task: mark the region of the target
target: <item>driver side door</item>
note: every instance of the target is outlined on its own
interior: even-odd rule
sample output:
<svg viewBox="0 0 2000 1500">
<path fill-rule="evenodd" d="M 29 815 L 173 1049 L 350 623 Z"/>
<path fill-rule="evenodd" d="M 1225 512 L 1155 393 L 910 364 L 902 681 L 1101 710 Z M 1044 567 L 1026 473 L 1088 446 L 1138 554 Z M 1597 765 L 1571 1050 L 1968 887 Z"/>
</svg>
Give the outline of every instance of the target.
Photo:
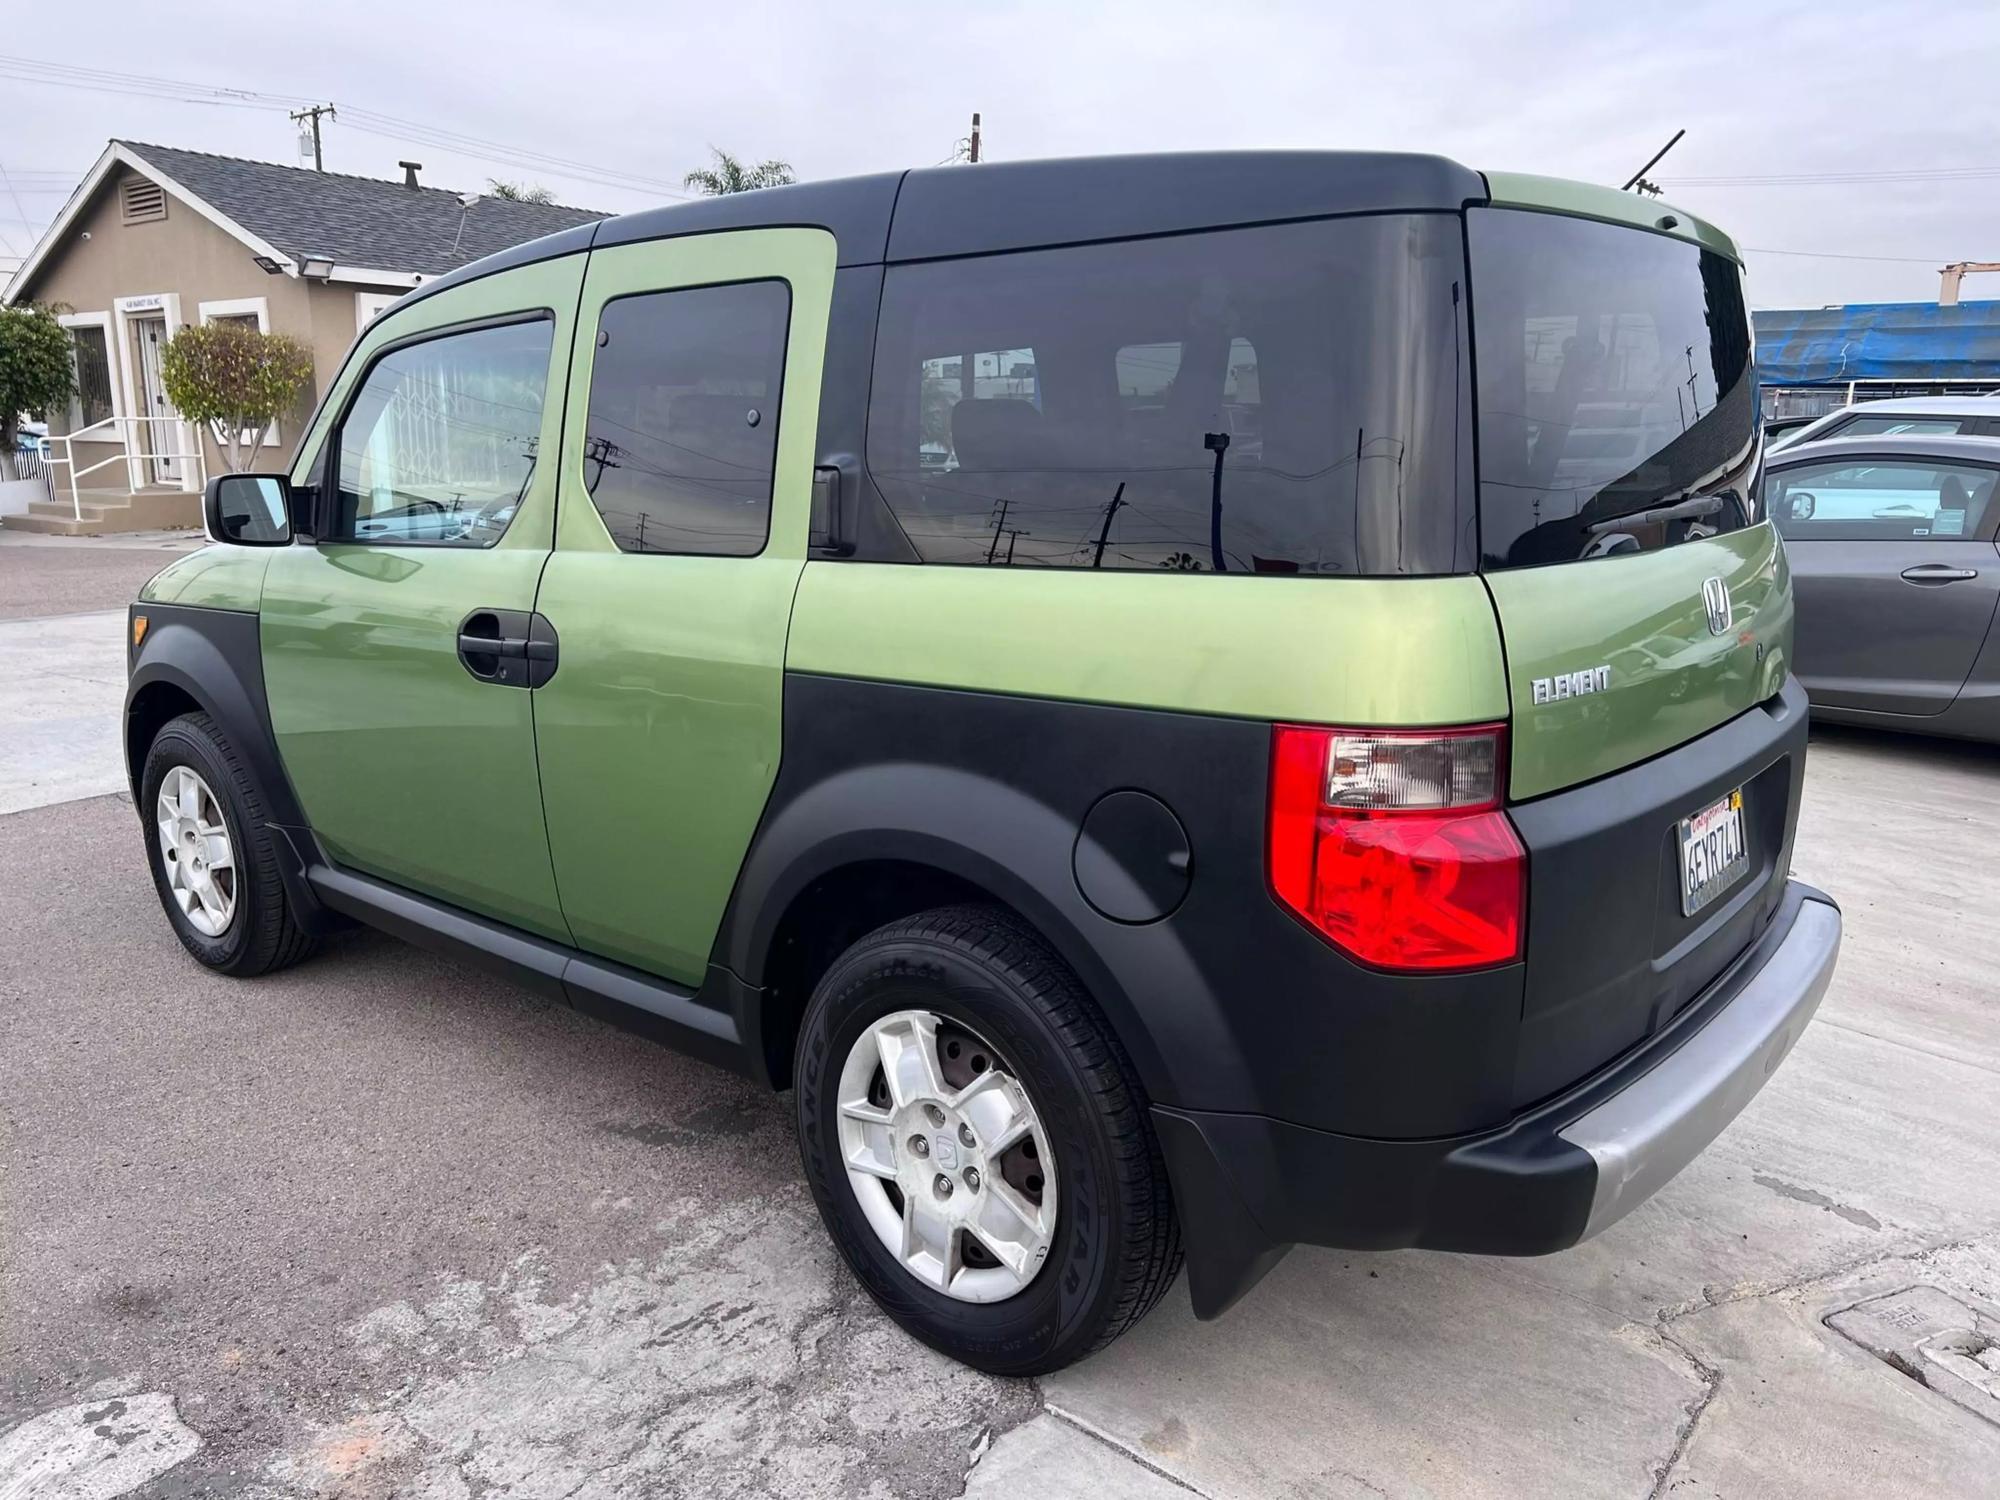
<svg viewBox="0 0 2000 1500">
<path fill-rule="evenodd" d="M 585 257 L 578 255 L 503 272 L 421 299 L 370 326 L 303 446 L 292 483 L 316 486 L 315 535 L 276 554 L 265 579 L 260 637 L 271 718 L 283 762 L 317 838 L 339 864 L 560 942 L 570 941 L 555 890 L 537 769 L 532 702 L 537 685 L 559 666 L 552 636 L 540 660 L 501 644 L 543 635 L 533 614 L 540 577 L 552 549 L 564 384 Z"/>
<path fill-rule="evenodd" d="M 2000 470 L 1916 457 L 1809 462 L 1774 471 L 1768 481 L 1770 513 L 1785 540 L 1797 606 L 1794 668 L 1815 703 L 1830 707 L 1915 716 L 1936 715 L 1952 705 L 1972 668 L 2000 603 L 2000 553 L 1994 542 Z"/>
</svg>

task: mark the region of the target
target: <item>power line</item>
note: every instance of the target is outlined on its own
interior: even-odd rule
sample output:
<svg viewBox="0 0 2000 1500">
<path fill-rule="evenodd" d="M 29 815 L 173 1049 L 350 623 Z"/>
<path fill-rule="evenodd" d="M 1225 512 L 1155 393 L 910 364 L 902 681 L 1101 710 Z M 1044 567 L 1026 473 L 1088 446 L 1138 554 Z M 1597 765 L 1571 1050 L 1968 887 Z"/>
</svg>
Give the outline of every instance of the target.
<svg viewBox="0 0 2000 1500">
<path fill-rule="evenodd" d="M 1946 257 L 1926 258 L 1902 256 L 1880 256 L 1839 253 L 1773 249 L 1744 246 L 1744 250 L 1748 253 L 1793 257 L 1831 259 L 1849 261 L 1906 263 L 1938 267 L 1944 263 Z"/>
<path fill-rule="evenodd" d="M 1968 181 L 2000 177 L 2000 167 L 1952 167 L 1863 170 L 1817 173 L 1806 172 L 1746 175 L 1699 176 L 1673 176 L 1665 179 L 1675 187 L 1728 187 L 1849 185 Z"/>
<path fill-rule="evenodd" d="M 0 183 L 5 183 L 16 209 L 23 217 L 21 222 L 32 229 L 32 225 L 25 218 L 26 210 L 19 193 L 15 191 L 13 181 L 7 174 L 4 164 L 0 164 Z M 17 254 L 10 241 L 5 241 L 10 257 Z"/>
<path fill-rule="evenodd" d="M 546 172 L 595 185 L 646 192 L 683 202 L 690 196 L 665 180 L 598 163 L 581 161 L 402 118 L 337 100 L 341 122 L 358 132 L 410 144 L 429 145 L 497 165 Z M 26 82 L 115 94 L 290 113 L 317 102 L 307 97 L 212 86 L 186 81 L 21 58 L 0 58 L 0 76 Z"/>
</svg>

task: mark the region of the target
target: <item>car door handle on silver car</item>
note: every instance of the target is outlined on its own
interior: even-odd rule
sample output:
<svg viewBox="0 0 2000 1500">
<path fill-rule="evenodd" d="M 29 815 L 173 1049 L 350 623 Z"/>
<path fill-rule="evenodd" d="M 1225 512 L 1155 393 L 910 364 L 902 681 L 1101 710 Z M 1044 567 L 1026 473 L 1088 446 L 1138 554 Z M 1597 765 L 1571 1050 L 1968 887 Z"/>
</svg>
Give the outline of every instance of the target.
<svg viewBox="0 0 2000 1500">
<path fill-rule="evenodd" d="M 1900 575 L 1904 580 L 1920 584 L 1936 584 L 1977 579 L 1979 570 L 1942 564 L 1925 564 L 1911 567 L 1902 571 Z"/>
</svg>

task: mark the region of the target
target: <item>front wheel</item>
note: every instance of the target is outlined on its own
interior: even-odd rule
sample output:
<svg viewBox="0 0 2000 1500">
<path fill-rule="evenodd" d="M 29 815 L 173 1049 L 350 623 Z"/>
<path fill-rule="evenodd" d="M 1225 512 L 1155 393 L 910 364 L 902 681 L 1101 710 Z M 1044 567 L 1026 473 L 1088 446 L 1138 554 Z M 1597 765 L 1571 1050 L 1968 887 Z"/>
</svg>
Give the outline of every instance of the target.
<svg viewBox="0 0 2000 1500">
<path fill-rule="evenodd" d="M 194 713 L 175 718 L 161 729 L 148 750 L 140 780 L 140 803 L 149 863 L 163 909 L 185 949 L 206 967 L 235 976 L 256 976 L 295 963 L 310 951 L 311 940 L 296 924 L 286 898 L 273 835 L 268 828 L 262 793 L 230 741 L 207 714 Z"/>
<path fill-rule="evenodd" d="M 828 1229 L 857 1276 L 887 1312 L 916 1337 L 963 1362 L 997 1374 L 1032 1375 L 1064 1367 L 1109 1342 L 1152 1310 L 1179 1268 L 1180 1248 L 1163 1163 L 1132 1066 L 1076 980 L 1037 935 L 999 907 L 967 906 L 932 911 L 878 928 L 837 959 L 816 987 L 800 1032 L 797 1107 L 804 1166 Z"/>
</svg>

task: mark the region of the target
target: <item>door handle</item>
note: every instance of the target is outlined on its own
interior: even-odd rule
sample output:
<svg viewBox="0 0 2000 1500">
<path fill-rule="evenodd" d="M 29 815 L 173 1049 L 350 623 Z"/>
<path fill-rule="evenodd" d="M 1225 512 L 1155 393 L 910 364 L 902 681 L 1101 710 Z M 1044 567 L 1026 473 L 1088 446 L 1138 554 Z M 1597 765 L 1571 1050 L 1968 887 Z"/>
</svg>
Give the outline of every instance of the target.
<svg viewBox="0 0 2000 1500">
<path fill-rule="evenodd" d="M 498 638 L 462 632 L 457 640 L 461 655 L 480 655 L 523 659 L 531 661 L 548 662 L 557 660 L 557 647 L 555 641 L 529 638 L 503 637 Z"/>
<path fill-rule="evenodd" d="M 1904 580 L 1919 584 L 1934 583 L 1944 583 L 1976 579 L 1979 575 L 1976 569 L 1956 567 L 1945 564 L 1922 564 L 1903 570 L 1900 575 Z"/>
<path fill-rule="evenodd" d="M 545 685 L 555 674 L 560 647 L 554 628 L 544 617 L 530 611 L 489 609 L 473 611 L 461 624 L 456 634 L 457 653 L 464 668 L 479 681 L 505 687 L 536 688 Z"/>
</svg>

